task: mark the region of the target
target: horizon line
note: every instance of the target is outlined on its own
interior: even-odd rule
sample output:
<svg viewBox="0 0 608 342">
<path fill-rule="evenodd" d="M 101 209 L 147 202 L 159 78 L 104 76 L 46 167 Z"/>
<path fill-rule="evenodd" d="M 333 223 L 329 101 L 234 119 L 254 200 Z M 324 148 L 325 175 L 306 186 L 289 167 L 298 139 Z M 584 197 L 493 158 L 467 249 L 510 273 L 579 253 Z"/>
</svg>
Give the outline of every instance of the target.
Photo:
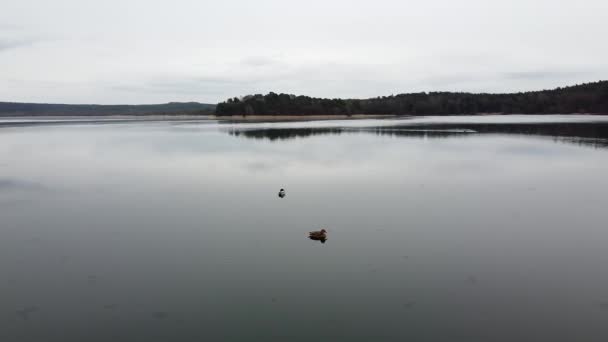
<svg viewBox="0 0 608 342">
<path fill-rule="evenodd" d="M 393 93 L 389 95 L 381 95 L 363 98 L 349 97 L 318 97 L 306 95 L 271 91 L 266 92 L 265 94 L 275 93 L 276 94 L 283 94 L 299 96 L 305 96 L 313 98 L 326 99 L 359 100 L 365 100 L 392 96 L 414 94 L 450 93 L 457 94 L 486 95 L 503 95 L 552 91 L 597 83 L 608 82 L 608 80 L 600 79 L 600 80 L 555 87 L 536 90 L 505 92 L 482 92 L 460 91 L 444 91 L 440 90 L 411 92 L 403 92 Z M 215 103 L 194 101 L 173 101 L 158 103 L 114 104 L 87 103 L 43 102 L 0 101 L 2 103 L 37 105 L 58 105 L 81 106 L 154 106 L 174 104 L 195 104 L 215 106 L 220 103 L 224 102 L 229 99 L 236 98 L 242 99 L 248 96 L 261 95 L 265 93 L 251 93 L 245 95 L 228 97 L 224 100 Z"/>
</svg>

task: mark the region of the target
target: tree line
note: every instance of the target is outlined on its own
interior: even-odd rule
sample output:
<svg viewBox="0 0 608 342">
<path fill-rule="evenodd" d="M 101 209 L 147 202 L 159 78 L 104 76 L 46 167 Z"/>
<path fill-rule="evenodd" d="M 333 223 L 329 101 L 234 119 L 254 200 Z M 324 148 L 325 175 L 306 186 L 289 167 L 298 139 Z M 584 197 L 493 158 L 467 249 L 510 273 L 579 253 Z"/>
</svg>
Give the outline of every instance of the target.
<svg viewBox="0 0 608 342">
<path fill-rule="evenodd" d="M 189 115 L 213 114 L 215 109 L 215 105 L 193 102 L 173 102 L 164 104 L 142 105 L 84 105 L 62 104 L 27 103 L 5 102 L 0 102 L 0 117 L 5 116 L 51 116 L 55 115 L 60 116 L 66 115 L 81 116 L 125 115 L 176 115 L 191 114 Z"/>
<path fill-rule="evenodd" d="M 260 94 L 250 95 L 240 98 L 231 98 L 217 105 L 216 114 L 220 116 L 231 115 L 343 115 L 366 114 L 425 115 L 449 115 L 491 113 L 514 114 L 554 114 L 593 113 L 608 114 L 608 80 L 548 90 L 502 94 L 451 92 L 429 92 L 402 94 L 365 99 L 328 99 L 271 92 L 265 95 Z"/>
</svg>

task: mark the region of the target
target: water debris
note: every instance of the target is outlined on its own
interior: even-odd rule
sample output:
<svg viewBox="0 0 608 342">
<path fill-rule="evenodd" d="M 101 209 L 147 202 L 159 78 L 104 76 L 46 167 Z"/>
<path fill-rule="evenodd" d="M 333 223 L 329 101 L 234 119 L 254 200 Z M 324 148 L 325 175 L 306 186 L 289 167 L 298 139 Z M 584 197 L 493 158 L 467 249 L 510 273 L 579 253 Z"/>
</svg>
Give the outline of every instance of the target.
<svg viewBox="0 0 608 342">
<path fill-rule="evenodd" d="M 467 281 L 472 284 L 476 284 L 478 280 L 477 279 L 475 276 L 471 275 L 470 274 L 467 278 Z"/>
<path fill-rule="evenodd" d="M 599 308 L 603 310 L 608 310 L 608 301 L 602 301 L 598 303 Z"/>
<path fill-rule="evenodd" d="M 118 307 L 117 306 L 116 304 L 107 304 L 102 307 L 106 310 L 114 310 Z"/>
<path fill-rule="evenodd" d="M 88 275 L 87 278 L 88 283 L 93 284 L 95 284 L 97 282 L 98 278 L 96 275 Z"/>
<path fill-rule="evenodd" d="M 272 297 L 271 300 L 272 303 L 274 303 L 278 302 L 278 299 L 276 297 Z"/>
<path fill-rule="evenodd" d="M 278 197 L 283 198 L 286 196 L 285 190 L 282 188 L 281 188 L 278 194 Z"/>
<path fill-rule="evenodd" d="M 30 315 L 38 311 L 38 308 L 34 306 L 30 306 L 32 307 L 26 307 L 22 309 L 16 310 L 16 314 L 23 320 L 29 320 Z"/>
</svg>

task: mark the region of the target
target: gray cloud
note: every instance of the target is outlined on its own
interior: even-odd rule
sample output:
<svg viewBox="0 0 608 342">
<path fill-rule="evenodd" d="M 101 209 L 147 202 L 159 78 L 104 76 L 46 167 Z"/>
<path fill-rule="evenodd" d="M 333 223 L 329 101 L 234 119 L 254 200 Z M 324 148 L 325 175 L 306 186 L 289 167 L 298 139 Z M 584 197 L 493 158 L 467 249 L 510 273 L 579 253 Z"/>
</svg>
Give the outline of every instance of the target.
<svg viewBox="0 0 608 342">
<path fill-rule="evenodd" d="M 17 179 L 5 178 L 0 178 L 0 191 L 7 190 L 33 191 L 36 190 L 44 190 L 45 187 L 38 183 L 21 180 Z"/>
<path fill-rule="evenodd" d="M 516 80 L 537 80 L 550 79 L 554 80 L 559 79 L 569 79 L 573 77 L 584 76 L 588 77 L 598 73 L 585 70 L 574 71 L 566 70 L 539 70 L 537 71 L 529 71 L 509 72 L 504 74 L 505 78 Z"/>
<path fill-rule="evenodd" d="M 241 60 L 241 64 L 245 66 L 254 67 L 263 67 L 282 66 L 286 65 L 282 62 L 274 58 L 262 56 L 257 56 L 253 57 L 248 57 Z"/>
<path fill-rule="evenodd" d="M 12 49 L 27 46 L 29 46 L 36 43 L 39 40 L 33 39 L 0 39 L 0 51 Z"/>
<path fill-rule="evenodd" d="M 355 0 L 312 0 L 295 10 L 293 3 L 282 0 L 227 0 L 220 2 L 208 0 L 176 0 L 172 2 L 149 0 L 86 2 L 75 0 L 38 1 L 34 0 L 5 0 L 0 16 L 0 85 L 2 100 L 41 102 L 104 103 L 155 103 L 171 101 L 218 102 L 228 97 L 272 91 L 328 97 L 369 97 L 393 93 L 442 90 L 486 92 L 533 90 L 608 78 L 608 46 L 600 43 L 608 33 L 604 17 L 608 10 L 608 2 L 604 0 L 563 1 L 557 6 L 550 0 L 514 0 L 507 2 L 480 0 L 409 2 L 398 0 L 359 1 Z"/>
<path fill-rule="evenodd" d="M 229 89 L 241 88 L 246 85 L 255 83 L 255 80 L 238 81 L 225 78 L 209 77 L 182 77 L 176 76 L 172 78 L 161 78 L 143 81 L 143 82 L 119 85 L 108 85 L 107 88 L 119 92 L 138 93 L 166 94 L 196 96 L 202 94 L 221 94 Z"/>
<path fill-rule="evenodd" d="M 18 25 L 8 24 L 0 24 L 0 52 L 11 49 L 30 46 L 44 40 L 39 34 L 34 34 L 24 27 Z"/>
</svg>

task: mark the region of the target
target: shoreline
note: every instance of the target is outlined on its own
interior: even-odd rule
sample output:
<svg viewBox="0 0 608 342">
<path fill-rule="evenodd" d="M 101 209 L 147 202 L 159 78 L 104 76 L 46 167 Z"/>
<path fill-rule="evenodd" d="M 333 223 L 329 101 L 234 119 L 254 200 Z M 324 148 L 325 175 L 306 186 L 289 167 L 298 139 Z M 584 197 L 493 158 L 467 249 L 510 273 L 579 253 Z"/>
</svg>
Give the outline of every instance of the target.
<svg viewBox="0 0 608 342">
<path fill-rule="evenodd" d="M 407 115 L 381 114 L 356 114 L 354 115 L 281 115 L 236 115 L 224 116 L 210 115 L 209 118 L 214 120 L 223 121 L 296 121 L 339 120 L 362 119 L 380 119 L 409 116 Z"/>
</svg>

